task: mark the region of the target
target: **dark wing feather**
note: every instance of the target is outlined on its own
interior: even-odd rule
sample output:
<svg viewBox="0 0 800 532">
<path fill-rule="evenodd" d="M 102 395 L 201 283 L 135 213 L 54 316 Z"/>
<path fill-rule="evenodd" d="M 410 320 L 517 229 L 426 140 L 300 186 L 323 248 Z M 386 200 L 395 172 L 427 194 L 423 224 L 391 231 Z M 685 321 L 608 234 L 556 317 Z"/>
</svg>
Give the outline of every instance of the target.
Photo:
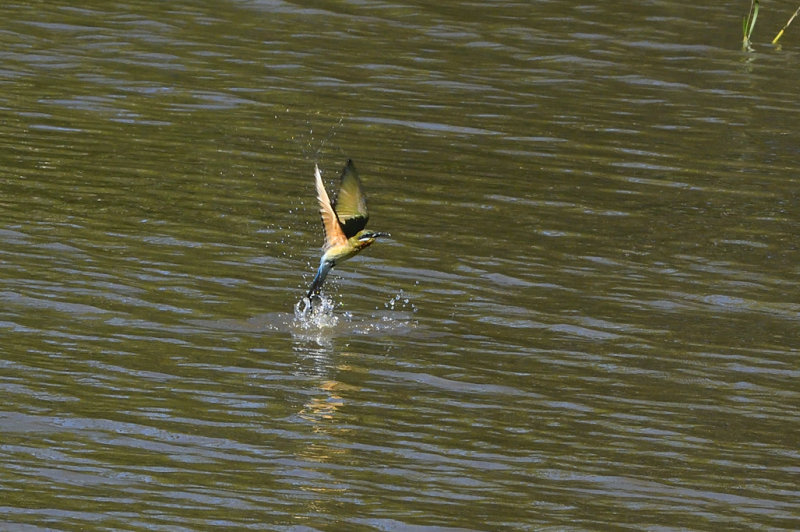
<svg viewBox="0 0 800 532">
<path fill-rule="evenodd" d="M 362 189 L 359 177 L 352 160 L 348 160 L 346 165 L 342 172 L 340 188 L 333 207 L 346 237 L 350 238 L 365 228 L 368 220 L 368 214 L 365 196 Z"/>
</svg>

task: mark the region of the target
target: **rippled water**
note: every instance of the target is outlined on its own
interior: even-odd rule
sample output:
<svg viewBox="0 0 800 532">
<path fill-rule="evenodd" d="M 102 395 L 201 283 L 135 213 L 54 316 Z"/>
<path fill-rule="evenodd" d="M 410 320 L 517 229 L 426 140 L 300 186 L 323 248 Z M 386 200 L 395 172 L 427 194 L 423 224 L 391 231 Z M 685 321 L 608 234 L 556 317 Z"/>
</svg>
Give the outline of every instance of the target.
<svg viewBox="0 0 800 532">
<path fill-rule="evenodd" d="M 776 50 L 767 44 L 791 13 L 771 4 L 762 6 L 751 54 L 739 52 L 742 7 L 665 1 L 625 3 L 503 2 L 492 3 L 90 2 L 0 6 L 0 394 L 0 529 L 201 529 L 396 530 L 797 529 L 800 525 L 800 391 L 800 291 L 797 68 L 800 34 L 791 27 Z M 334 270 L 326 285 L 328 308 L 312 320 L 294 314 L 318 263 L 321 234 L 313 188 L 313 164 L 318 161 L 329 184 L 349 156 L 357 162 L 369 200 L 370 228 L 393 234 Z"/>
</svg>

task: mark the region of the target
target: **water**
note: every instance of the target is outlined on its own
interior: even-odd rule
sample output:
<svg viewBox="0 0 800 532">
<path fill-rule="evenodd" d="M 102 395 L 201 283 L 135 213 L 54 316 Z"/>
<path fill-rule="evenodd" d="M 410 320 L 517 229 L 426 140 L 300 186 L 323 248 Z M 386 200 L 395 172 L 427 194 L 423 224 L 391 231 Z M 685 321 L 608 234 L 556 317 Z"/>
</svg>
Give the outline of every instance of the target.
<svg viewBox="0 0 800 532">
<path fill-rule="evenodd" d="M 0 339 L 0 516 L 3 529 L 238 530 L 399 530 L 796 529 L 800 527 L 798 373 L 800 317 L 798 236 L 797 37 L 790 26 L 779 51 L 767 44 L 795 7 L 762 6 L 750 54 L 739 52 L 742 6 L 709 6 L 668 1 L 568 5 L 562 2 L 307 4 L 286 2 L 86 3 L 10 4 L 0 7 Z M 359 168 L 370 207 L 369 229 L 393 234 L 332 271 L 325 286 L 325 307 L 313 317 L 294 312 L 317 266 L 322 238 L 313 186 L 313 164 L 319 163 L 328 186 L 350 156 Z"/>
</svg>

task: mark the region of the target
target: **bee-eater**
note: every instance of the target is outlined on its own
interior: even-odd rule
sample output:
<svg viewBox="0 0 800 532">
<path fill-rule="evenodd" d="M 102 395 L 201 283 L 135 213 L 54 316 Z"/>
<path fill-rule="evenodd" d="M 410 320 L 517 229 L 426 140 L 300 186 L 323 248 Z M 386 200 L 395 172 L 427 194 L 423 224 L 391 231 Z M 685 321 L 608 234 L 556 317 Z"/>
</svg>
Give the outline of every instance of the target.
<svg viewBox="0 0 800 532">
<path fill-rule="evenodd" d="M 359 177 L 352 160 L 348 160 L 341 174 L 339 190 L 335 201 L 331 203 L 323 183 L 319 168 L 315 165 L 315 181 L 325 239 L 320 264 L 307 294 L 309 301 L 320 292 L 323 283 L 329 271 L 335 266 L 343 261 L 352 257 L 371 244 L 379 237 L 389 237 L 389 233 L 365 231 L 368 218 L 366 200 Z"/>
</svg>

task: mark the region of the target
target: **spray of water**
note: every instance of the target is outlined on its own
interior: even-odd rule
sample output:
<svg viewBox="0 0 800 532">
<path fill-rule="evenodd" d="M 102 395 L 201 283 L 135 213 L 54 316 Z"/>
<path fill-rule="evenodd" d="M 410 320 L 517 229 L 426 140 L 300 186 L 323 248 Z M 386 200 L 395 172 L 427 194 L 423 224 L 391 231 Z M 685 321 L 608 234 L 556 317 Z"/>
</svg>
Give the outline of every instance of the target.
<svg viewBox="0 0 800 532">
<path fill-rule="evenodd" d="M 413 312 L 417 312 L 417 307 L 411 302 L 409 297 L 401 290 L 394 296 L 388 301 L 384 305 L 384 307 L 389 310 L 410 310 Z"/>
<path fill-rule="evenodd" d="M 300 328 L 305 330 L 335 327 L 339 320 L 338 316 L 334 313 L 335 305 L 333 300 L 322 295 L 313 297 L 313 301 L 307 297 L 303 297 L 295 306 L 294 310 L 295 320 L 295 325 Z"/>
<path fill-rule="evenodd" d="M 344 119 L 344 116 L 340 116 L 338 120 L 328 129 L 327 134 L 320 139 L 317 139 L 314 134 L 314 130 L 310 120 L 307 121 L 308 131 L 308 138 L 305 142 L 305 145 L 302 149 L 305 160 L 318 161 L 322 152 L 326 145 L 335 135 L 337 131 L 343 123 Z"/>
</svg>

